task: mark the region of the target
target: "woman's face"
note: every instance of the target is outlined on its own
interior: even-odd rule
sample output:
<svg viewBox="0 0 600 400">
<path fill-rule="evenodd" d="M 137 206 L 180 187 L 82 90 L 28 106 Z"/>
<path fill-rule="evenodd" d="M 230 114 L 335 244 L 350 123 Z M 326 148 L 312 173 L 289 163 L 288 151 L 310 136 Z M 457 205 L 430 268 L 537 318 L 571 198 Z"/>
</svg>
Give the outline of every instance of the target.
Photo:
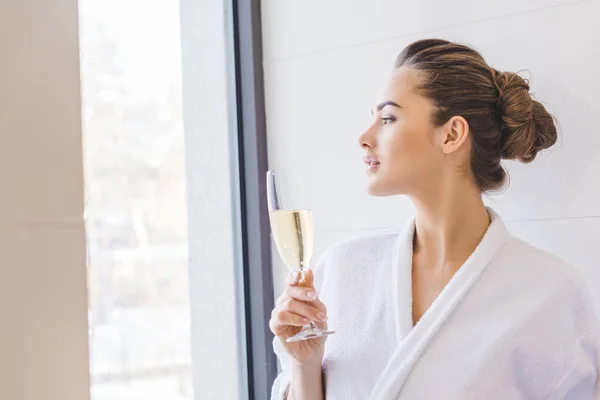
<svg viewBox="0 0 600 400">
<path fill-rule="evenodd" d="M 439 182 L 443 170 L 444 156 L 442 149 L 443 141 L 443 127 L 435 128 L 431 122 L 431 117 L 434 110 L 433 102 L 413 91 L 419 78 L 418 72 L 402 67 L 395 71 L 382 89 L 375 107 L 372 111 L 375 120 L 359 139 L 359 143 L 365 151 L 365 162 L 367 167 L 369 195 L 386 196 L 400 194 L 416 194 L 427 186 L 435 185 Z"/>
</svg>

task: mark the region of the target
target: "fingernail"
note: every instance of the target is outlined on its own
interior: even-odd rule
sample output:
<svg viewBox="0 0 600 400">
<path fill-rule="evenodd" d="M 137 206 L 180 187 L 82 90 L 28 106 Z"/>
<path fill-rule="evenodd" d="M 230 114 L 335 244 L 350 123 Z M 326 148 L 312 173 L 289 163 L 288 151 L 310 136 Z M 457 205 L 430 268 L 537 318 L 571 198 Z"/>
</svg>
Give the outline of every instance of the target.
<svg viewBox="0 0 600 400">
<path fill-rule="evenodd" d="M 324 313 L 319 313 L 318 312 L 317 317 L 320 321 L 324 321 L 328 318 L 327 317 Z"/>
<path fill-rule="evenodd" d="M 316 293 L 318 292 L 308 292 L 307 295 L 308 298 L 312 299 L 316 299 L 318 294 Z"/>
<path fill-rule="evenodd" d="M 298 271 L 294 271 L 292 274 L 292 278 L 294 283 L 297 281 L 299 274 L 299 272 Z"/>
</svg>

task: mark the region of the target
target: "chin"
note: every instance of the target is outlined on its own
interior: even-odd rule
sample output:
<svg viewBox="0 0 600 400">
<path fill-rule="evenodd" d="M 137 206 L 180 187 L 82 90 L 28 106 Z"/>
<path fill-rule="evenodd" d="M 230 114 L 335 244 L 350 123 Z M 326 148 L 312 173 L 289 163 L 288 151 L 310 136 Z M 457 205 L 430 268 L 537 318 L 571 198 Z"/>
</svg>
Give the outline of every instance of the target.
<svg viewBox="0 0 600 400">
<path fill-rule="evenodd" d="M 408 180 L 404 180 L 402 176 L 386 177 L 374 175 L 370 176 L 367 182 L 366 189 L 367 193 L 371 196 L 378 197 L 384 197 L 400 195 L 405 195 L 409 192 L 408 188 L 412 186 Z"/>
<path fill-rule="evenodd" d="M 391 196 L 399 194 L 396 188 L 392 189 L 386 185 L 378 184 L 378 182 L 369 182 L 366 189 L 367 193 L 371 196 L 378 197 L 384 197 Z"/>
</svg>

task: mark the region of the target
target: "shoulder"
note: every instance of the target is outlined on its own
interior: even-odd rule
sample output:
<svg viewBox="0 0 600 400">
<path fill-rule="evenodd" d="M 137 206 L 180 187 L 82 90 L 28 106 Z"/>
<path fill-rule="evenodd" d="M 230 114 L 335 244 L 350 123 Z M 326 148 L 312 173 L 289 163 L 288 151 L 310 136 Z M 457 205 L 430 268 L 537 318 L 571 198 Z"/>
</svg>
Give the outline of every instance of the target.
<svg viewBox="0 0 600 400">
<path fill-rule="evenodd" d="M 530 275 L 535 278 L 560 284 L 563 289 L 570 289 L 578 293 L 587 291 L 587 285 L 578 270 L 567 262 L 551 253 L 536 247 L 524 241 L 513 236 L 510 236 L 506 243 L 505 256 L 511 263 L 516 265 L 525 276 Z"/>
<path fill-rule="evenodd" d="M 322 254 L 315 265 L 315 275 L 324 280 L 332 279 L 341 274 L 351 274 L 362 269 L 367 265 L 372 270 L 379 265 L 383 266 L 389 264 L 394 250 L 396 241 L 400 233 L 401 229 L 389 229 L 365 234 L 342 240 L 328 247 Z"/>
<path fill-rule="evenodd" d="M 326 260 L 333 261 L 343 259 L 345 260 L 350 259 L 355 260 L 367 257 L 369 260 L 382 258 L 390 255 L 394 247 L 394 243 L 398 237 L 400 229 L 389 229 L 357 236 L 342 240 L 327 248 L 322 257 Z"/>
<path fill-rule="evenodd" d="M 554 312 L 557 317 L 561 315 L 577 322 L 579 332 L 596 329 L 597 318 L 595 309 L 588 285 L 578 270 L 567 262 L 552 254 L 536 247 L 520 239 L 510 236 L 502 253 L 502 268 L 506 268 L 511 272 L 510 276 L 511 280 L 520 282 L 522 288 L 526 288 L 528 295 L 524 298 L 536 298 L 544 304 L 550 307 L 554 307 Z"/>
<path fill-rule="evenodd" d="M 595 308 L 587 284 L 577 269 L 558 257 L 510 235 L 497 255 L 497 262 L 486 288 L 496 308 L 490 307 L 495 320 L 501 321 L 506 317 L 507 324 L 506 333 L 515 347 L 511 355 L 511 365 L 528 377 L 523 383 L 523 387 L 536 398 L 567 398 L 571 390 L 587 390 L 576 386 L 582 383 L 586 385 L 597 377 L 600 349 L 600 333 Z"/>
</svg>

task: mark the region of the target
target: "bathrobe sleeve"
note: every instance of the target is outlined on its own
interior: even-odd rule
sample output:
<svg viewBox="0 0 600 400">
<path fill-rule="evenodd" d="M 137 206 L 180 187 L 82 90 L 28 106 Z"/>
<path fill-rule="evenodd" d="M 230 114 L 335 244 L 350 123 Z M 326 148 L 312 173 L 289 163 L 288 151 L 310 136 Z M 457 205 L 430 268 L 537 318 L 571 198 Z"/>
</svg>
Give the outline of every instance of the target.
<svg viewBox="0 0 600 400">
<path fill-rule="evenodd" d="M 585 284 L 579 280 L 576 304 L 577 310 L 572 313 L 574 317 L 581 320 L 577 325 L 583 328 L 581 334 L 574 342 L 571 351 L 571 362 L 566 366 L 564 374 L 550 394 L 545 398 L 549 399 L 574 400 L 600 400 L 600 326 L 593 306 L 593 302 Z"/>
<path fill-rule="evenodd" d="M 573 355 L 573 361 L 567 368 L 564 375 L 555 388 L 546 399 L 584 400 L 600 400 L 600 391 L 598 371 L 598 338 L 591 335 L 587 335 L 580 340 L 578 349 Z"/>
</svg>

